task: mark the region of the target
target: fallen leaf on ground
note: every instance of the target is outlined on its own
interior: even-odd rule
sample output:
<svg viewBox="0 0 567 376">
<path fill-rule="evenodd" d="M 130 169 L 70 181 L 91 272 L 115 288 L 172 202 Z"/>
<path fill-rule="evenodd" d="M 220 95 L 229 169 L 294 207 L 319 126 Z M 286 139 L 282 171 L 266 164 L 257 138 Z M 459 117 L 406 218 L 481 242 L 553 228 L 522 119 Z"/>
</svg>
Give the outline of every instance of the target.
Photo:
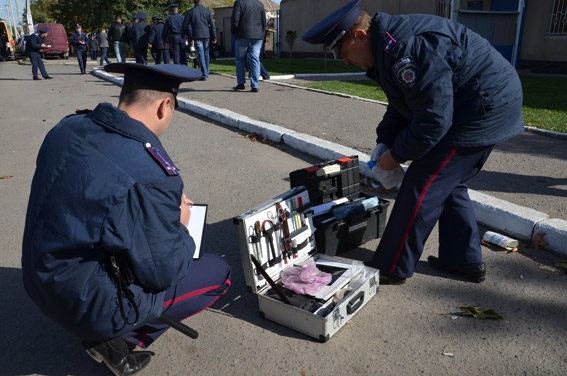
<svg viewBox="0 0 567 376">
<path fill-rule="evenodd" d="M 6 175 L 4 176 L 0 176 L 0 179 L 8 179 L 12 178 L 12 176 Z"/>
<path fill-rule="evenodd" d="M 537 249 L 542 248 L 548 245 L 548 244 L 544 239 L 545 233 L 535 233 L 533 237 L 532 238 L 530 245 L 535 248 Z"/>
<path fill-rule="evenodd" d="M 560 261 L 553 264 L 559 269 L 566 273 L 567 273 L 567 260 L 562 260 L 564 261 Z"/>
<path fill-rule="evenodd" d="M 489 308 L 490 309 L 483 310 L 479 307 L 467 306 L 460 306 L 459 309 L 465 313 L 470 315 L 475 318 L 480 319 L 487 319 L 502 320 L 505 319 L 495 311 Z"/>
</svg>

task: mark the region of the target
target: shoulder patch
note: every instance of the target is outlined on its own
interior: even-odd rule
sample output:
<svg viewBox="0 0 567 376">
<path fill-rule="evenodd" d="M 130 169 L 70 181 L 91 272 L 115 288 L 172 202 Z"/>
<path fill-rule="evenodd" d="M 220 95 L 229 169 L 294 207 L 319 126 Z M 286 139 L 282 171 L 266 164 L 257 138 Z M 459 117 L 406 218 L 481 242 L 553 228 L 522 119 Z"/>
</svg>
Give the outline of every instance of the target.
<svg viewBox="0 0 567 376">
<path fill-rule="evenodd" d="M 408 56 L 400 59 L 393 65 L 392 69 L 394 74 L 400 82 L 404 85 L 408 87 L 413 87 L 417 79 L 417 66 L 413 60 L 412 56 Z"/>
<path fill-rule="evenodd" d="M 154 147 L 149 143 L 145 143 L 145 148 L 146 150 L 164 171 L 168 176 L 179 176 L 179 170 L 175 166 L 172 161 L 165 157 L 159 150 Z"/>
</svg>

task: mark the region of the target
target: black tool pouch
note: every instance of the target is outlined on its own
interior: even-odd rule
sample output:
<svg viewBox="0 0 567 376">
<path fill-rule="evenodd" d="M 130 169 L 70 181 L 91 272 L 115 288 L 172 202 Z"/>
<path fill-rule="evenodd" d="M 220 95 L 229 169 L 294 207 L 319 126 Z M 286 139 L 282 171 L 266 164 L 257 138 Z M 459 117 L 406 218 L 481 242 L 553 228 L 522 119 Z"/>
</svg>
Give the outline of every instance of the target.
<svg viewBox="0 0 567 376">
<path fill-rule="evenodd" d="M 129 265 L 125 252 L 115 252 L 109 254 L 110 270 L 111 276 L 117 286 L 118 294 L 118 303 L 121 315 L 127 324 L 134 325 L 138 322 L 139 316 L 139 310 L 133 295 L 131 291 L 127 288 L 135 281 L 134 274 Z M 129 303 L 135 311 L 135 319 L 132 323 L 129 318 L 125 313 L 123 302 L 123 298 L 126 298 Z"/>
</svg>

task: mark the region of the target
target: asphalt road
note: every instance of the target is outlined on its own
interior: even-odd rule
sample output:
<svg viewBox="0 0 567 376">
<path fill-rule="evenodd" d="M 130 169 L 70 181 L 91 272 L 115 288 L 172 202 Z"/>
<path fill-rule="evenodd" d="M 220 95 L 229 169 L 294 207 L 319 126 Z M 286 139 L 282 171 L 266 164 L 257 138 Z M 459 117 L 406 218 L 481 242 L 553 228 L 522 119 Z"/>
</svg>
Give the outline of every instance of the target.
<svg viewBox="0 0 567 376">
<path fill-rule="evenodd" d="M 232 218 L 289 189 L 288 172 L 320 161 L 283 145 L 251 141 L 246 135 L 178 110 L 169 129 L 162 137 L 164 145 L 182 172 L 188 196 L 197 202 L 207 202 L 210 208 L 205 236 L 208 252 L 224 255 L 234 270 L 233 287 L 213 307 L 184 322 L 201 333 L 194 341 L 171 329 L 150 348 L 156 353 L 143 375 L 394 375 L 563 375 L 567 363 L 566 277 L 552 265 L 558 259 L 552 254 L 524 246 L 518 254 L 485 247 L 484 252 L 488 275 L 484 284 L 471 284 L 436 272 L 421 260 L 414 276 L 403 286 L 382 286 L 376 297 L 369 303 L 327 343 L 322 343 L 259 317 L 256 297 L 246 291 Z M 109 373 L 84 353 L 78 341 L 42 315 L 25 294 L 21 281 L 21 240 L 28 194 L 38 148 L 47 131 L 64 116 L 78 109 L 93 108 L 101 101 L 118 102 L 119 87 L 90 75 L 81 76 L 73 60 L 67 65 L 49 62 L 47 70 L 55 79 L 48 81 L 31 81 L 31 67 L 12 63 L 0 64 L 1 98 L 0 105 L 0 176 L 9 178 L 0 179 L 1 226 L 3 251 L 0 255 L 0 331 L 0 375 L 104 375 Z M 547 202 L 545 210 L 559 207 L 558 217 L 565 218 L 565 176 L 562 172 L 565 148 L 548 146 L 547 139 L 541 140 L 542 153 L 520 153 L 521 149 L 537 143 L 535 137 L 526 144 L 520 142 L 507 153 L 503 144 L 490 159 L 485 183 L 476 183 L 488 192 L 507 195 L 522 202 Z M 182 95 L 197 100 L 212 98 L 225 108 L 246 109 L 248 115 L 266 121 L 273 111 L 281 120 L 292 118 L 292 114 L 282 113 L 278 103 L 303 97 L 303 93 L 282 87 L 268 89 L 268 83 L 262 83 L 260 94 L 230 92 L 235 80 L 212 76 L 208 81 L 184 85 Z M 323 110 L 327 99 L 311 98 L 302 99 L 309 102 L 311 111 L 297 110 L 304 126 L 317 133 L 341 110 L 334 108 Z M 469 305 L 491 308 L 504 317 L 504 321 L 480 320 L 459 315 L 458 307 Z M 377 244 L 377 239 L 340 256 L 363 260 L 369 259 Z M 348 126 L 348 132 L 330 128 L 324 132 L 335 134 L 335 141 L 354 146 L 347 138 L 357 126 Z M 524 171 L 528 161 L 541 159 L 547 172 Z M 373 124 L 354 138 L 360 142 L 373 143 Z M 435 230 L 427 244 L 423 258 L 436 253 L 437 243 Z M 493 188 L 492 178 L 507 181 L 508 188 Z M 500 153 L 506 157 L 502 166 L 494 157 Z M 344 106 L 359 106 L 354 100 L 345 101 Z M 351 124 L 365 124 L 366 120 L 355 118 Z M 375 114 L 370 119 L 374 125 L 380 117 Z M 544 192 L 536 189 L 541 179 Z M 511 184 L 507 175 L 519 179 Z M 264 105 L 271 94 L 276 96 Z"/>
</svg>

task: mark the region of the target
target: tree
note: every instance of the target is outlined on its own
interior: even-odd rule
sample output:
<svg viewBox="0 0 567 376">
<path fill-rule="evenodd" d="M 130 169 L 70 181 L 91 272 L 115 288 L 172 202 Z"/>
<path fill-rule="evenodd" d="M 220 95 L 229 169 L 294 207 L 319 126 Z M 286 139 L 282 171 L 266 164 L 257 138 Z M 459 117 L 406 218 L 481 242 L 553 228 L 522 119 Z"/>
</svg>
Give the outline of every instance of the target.
<svg viewBox="0 0 567 376">
<path fill-rule="evenodd" d="M 288 44 L 290 52 L 290 60 L 292 59 L 292 55 L 293 45 L 296 38 L 297 40 L 298 35 L 296 31 L 294 30 L 288 30 L 286 33 L 286 40 Z"/>
<path fill-rule="evenodd" d="M 166 17 L 168 15 L 170 0 L 114 0 L 110 2 L 107 0 L 94 0 L 88 1 L 80 0 L 36 0 L 31 5 L 31 9 L 33 17 L 35 23 L 44 22 L 54 23 L 62 23 L 68 32 L 73 32 L 77 23 L 81 24 L 85 32 L 100 30 L 103 27 L 108 27 L 114 20 L 115 16 L 120 15 L 127 24 L 130 19 L 131 15 L 140 12 L 145 12 L 149 19 L 154 16 Z"/>
</svg>

